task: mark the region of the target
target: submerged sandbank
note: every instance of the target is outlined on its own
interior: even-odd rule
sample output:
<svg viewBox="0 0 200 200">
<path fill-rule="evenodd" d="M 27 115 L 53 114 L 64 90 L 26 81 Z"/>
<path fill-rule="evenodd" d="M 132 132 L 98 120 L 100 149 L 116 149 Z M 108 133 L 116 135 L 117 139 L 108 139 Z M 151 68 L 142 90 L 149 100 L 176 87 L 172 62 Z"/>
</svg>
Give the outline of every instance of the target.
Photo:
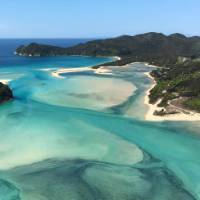
<svg viewBox="0 0 200 200">
<path fill-rule="evenodd" d="M 69 78 L 64 78 L 60 81 L 55 80 L 51 81 L 47 84 L 42 87 L 35 86 L 34 92 L 31 93 L 31 98 L 38 101 L 44 102 L 50 104 L 69 107 L 74 107 L 90 109 L 97 110 L 103 110 L 114 106 L 119 105 L 126 101 L 129 97 L 133 95 L 137 88 L 131 83 L 127 81 L 115 78 L 109 77 L 110 78 L 104 77 L 97 77 L 85 75 L 82 76 L 78 75 L 77 76 L 73 76 Z"/>
<path fill-rule="evenodd" d="M 164 108 L 158 107 L 159 101 L 155 104 L 150 104 L 149 101 L 149 96 L 151 89 L 155 88 L 156 82 L 154 79 L 150 74 L 150 72 L 145 72 L 144 74 L 150 79 L 152 80 L 152 84 L 150 88 L 146 91 L 144 99 L 144 104 L 148 106 L 148 110 L 145 115 L 143 119 L 150 121 L 200 121 L 200 113 L 195 112 L 182 109 L 180 109 L 180 113 L 174 114 L 170 114 L 162 116 L 154 115 L 155 110 L 160 110 Z M 95 69 L 91 67 L 70 68 L 65 68 L 59 69 L 51 73 L 51 75 L 57 78 L 63 78 L 65 77 L 61 75 L 63 74 L 70 73 L 84 72 L 88 71 L 89 72 L 93 72 L 94 74 L 111 75 L 113 74 L 113 71 L 107 66 L 100 66 L 99 68 Z M 115 66 L 124 68 L 125 67 L 129 67 L 130 65 L 139 63 L 141 62 L 136 62 L 128 64 L 121 66 Z M 149 65 L 148 63 L 144 63 L 144 65 L 153 68 L 158 68 L 157 66 Z"/>
</svg>

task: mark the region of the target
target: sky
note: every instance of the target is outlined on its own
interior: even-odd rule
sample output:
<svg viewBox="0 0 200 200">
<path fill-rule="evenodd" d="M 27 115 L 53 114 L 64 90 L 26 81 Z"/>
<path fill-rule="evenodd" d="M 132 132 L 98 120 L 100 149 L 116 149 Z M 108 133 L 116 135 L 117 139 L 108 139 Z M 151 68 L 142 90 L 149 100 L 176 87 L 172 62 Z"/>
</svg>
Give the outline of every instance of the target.
<svg viewBox="0 0 200 200">
<path fill-rule="evenodd" d="M 93 38 L 112 37 L 126 34 L 133 35 L 148 32 L 161 32 L 167 34 L 179 32 L 188 35 L 200 35 L 200 0 L 0 0 L 0 38 Z"/>
</svg>

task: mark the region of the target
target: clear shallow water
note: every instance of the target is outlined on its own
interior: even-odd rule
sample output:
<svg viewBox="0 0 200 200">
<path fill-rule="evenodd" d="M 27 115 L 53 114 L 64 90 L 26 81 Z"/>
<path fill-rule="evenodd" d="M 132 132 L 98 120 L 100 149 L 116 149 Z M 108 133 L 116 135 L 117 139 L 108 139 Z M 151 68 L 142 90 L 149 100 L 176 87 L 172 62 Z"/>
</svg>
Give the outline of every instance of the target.
<svg viewBox="0 0 200 200">
<path fill-rule="evenodd" d="M 0 65 L 0 79 L 15 79 L 9 83 L 14 92 L 15 100 L 0 106 L 0 199 L 5 200 L 20 199 L 31 200 L 68 199 L 83 200 L 106 199 L 110 200 L 123 199 L 181 200 L 200 199 L 200 156 L 198 152 L 200 145 L 198 133 L 198 123 L 151 123 L 142 121 L 146 108 L 141 102 L 145 91 L 151 83 L 142 73 L 151 70 L 140 63 L 129 68 L 115 68 L 111 76 L 98 75 L 81 73 L 75 74 L 66 74 L 64 79 L 57 79 L 50 76 L 49 70 L 61 67 L 73 67 L 88 66 L 107 61 L 106 58 L 72 57 L 42 58 L 22 58 L 13 56 L 19 63 Z"/>
</svg>

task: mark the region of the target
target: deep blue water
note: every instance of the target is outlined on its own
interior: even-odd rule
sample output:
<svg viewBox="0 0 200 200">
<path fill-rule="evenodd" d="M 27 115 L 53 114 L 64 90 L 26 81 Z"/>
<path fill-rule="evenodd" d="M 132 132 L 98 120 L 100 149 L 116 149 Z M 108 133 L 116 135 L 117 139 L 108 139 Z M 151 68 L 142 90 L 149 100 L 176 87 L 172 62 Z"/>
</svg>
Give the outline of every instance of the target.
<svg viewBox="0 0 200 200">
<path fill-rule="evenodd" d="M 199 150 L 200 144 L 198 123 L 175 122 L 148 122 L 144 120 L 144 115 L 147 110 L 143 103 L 145 91 L 150 87 L 151 81 L 143 73 L 152 69 L 142 64 L 134 64 L 129 67 L 111 67 L 112 73 L 99 75 L 89 72 L 67 73 L 62 79 L 51 76 L 51 72 L 60 68 L 70 68 L 95 65 L 109 61 L 114 58 L 100 58 L 75 56 L 38 58 L 18 57 L 13 54 L 14 49 L 19 46 L 36 40 L 24 40 L 0 40 L 0 79 L 10 79 L 9 85 L 12 89 L 15 96 L 14 100 L 0 106 L 0 200 L 109 200 L 187 200 L 200 199 L 200 157 Z M 55 40 L 37 40 L 41 43 L 66 46 L 75 44 L 86 40 Z"/>
<path fill-rule="evenodd" d="M 15 53 L 16 48 L 20 46 L 21 45 L 27 45 L 33 42 L 35 42 L 41 44 L 46 44 L 58 46 L 63 47 L 69 47 L 77 44 L 84 43 L 93 39 L 0 39 L 0 50 L 1 48 L 0 55 L 2 57 L 9 56 L 13 56 L 14 51 Z"/>
<path fill-rule="evenodd" d="M 21 57 L 14 54 L 16 48 L 20 46 L 21 45 L 26 45 L 32 42 L 36 42 L 42 44 L 56 45 L 57 46 L 68 47 L 81 43 L 87 42 L 90 39 L 0 39 L 0 67 L 14 67 L 18 66 L 21 67 L 31 65 L 29 66 L 38 67 L 45 67 L 49 65 L 53 67 L 79 67 L 80 65 L 85 66 L 93 65 L 96 64 L 96 60 L 94 58 L 88 57 L 84 57 L 84 59 L 80 58 L 81 57 L 70 56 L 66 58 L 67 57 L 47 57 L 43 58 L 37 57 L 33 58 L 27 57 Z M 106 59 L 99 59 L 100 63 L 108 60 L 108 58 L 104 58 Z M 80 61 L 79 59 L 81 59 L 81 63 Z"/>
</svg>

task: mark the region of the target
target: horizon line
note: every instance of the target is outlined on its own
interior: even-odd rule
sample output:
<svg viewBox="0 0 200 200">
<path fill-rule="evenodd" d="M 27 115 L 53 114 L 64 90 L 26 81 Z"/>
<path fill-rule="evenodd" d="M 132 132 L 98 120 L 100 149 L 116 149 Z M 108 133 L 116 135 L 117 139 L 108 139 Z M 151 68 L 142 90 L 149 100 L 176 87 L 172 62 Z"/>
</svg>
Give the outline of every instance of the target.
<svg viewBox="0 0 200 200">
<path fill-rule="evenodd" d="M 148 31 L 150 32 L 144 32 L 132 34 L 122 33 L 123 34 L 118 34 L 111 36 L 98 36 L 92 37 L 94 36 L 88 37 L 0 37 L 0 39 L 87 39 L 85 40 L 90 39 L 101 39 L 114 38 L 127 35 L 128 36 L 133 36 L 145 34 L 150 33 L 158 33 L 163 34 L 167 36 L 169 36 L 173 34 L 180 34 L 184 35 L 188 37 L 191 37 L 200 36 L 200 32 L 199 34 L 190 34 L 178 32 L 168 33 L 152 31 Z"/>
</svg>

